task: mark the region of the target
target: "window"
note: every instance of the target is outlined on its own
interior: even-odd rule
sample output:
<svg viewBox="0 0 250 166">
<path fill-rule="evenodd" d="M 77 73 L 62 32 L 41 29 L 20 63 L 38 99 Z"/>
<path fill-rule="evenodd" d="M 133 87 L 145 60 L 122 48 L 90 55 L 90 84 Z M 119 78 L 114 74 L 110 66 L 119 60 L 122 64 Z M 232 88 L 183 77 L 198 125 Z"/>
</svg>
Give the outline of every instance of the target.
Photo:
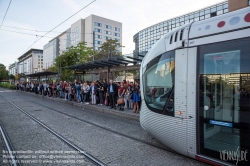
<svg viewBox="0 0 250 166">
<path fill-rule="evenodd" d="M 116 40 L 119 42 L 120 42 L 120 39 L 116 38 L 113 39 Z"/>
<path fill-rule="evenodd" d="M 217 15 L 219 15 L 223 14 L 223 10 L 219 10 L 218 12 L 217 10 Z"/>
<path fill-rule="evenodd" d="M 100 44 L 101 46 L 102 42 L 101 41 L 95 40 L 95 44 Z"/>
<path fill-rule="evenodd" d="M 218 15 L 216 14 L 218 13 L 214 12 L 210 14 L 210 17 L 214 17 Z"/>
<path fill-rule="evenodd" d="M 112 29 L 112 26 L 108 25 L 105 25 L 105 28 L 110 29 Z"/>
<path fill-rule="evenodd" d="M 102 24 L 97 22 L 94 22 L 94 26 L 102 27 Z"/>
<path fill-rule="evenodd" d="M 250 58 L 250 38 L 236 40 L 223 42 L 201 46 L 198 49 L 198 59 L 199 63 L 198 70 L 199 75 L 198 78 L 198 83 L 199 87 L 197 100 L 198 104 L 198 117 L 200 138 L 200 154 L 208 156 L 220 160 L 220 155 L 222 150 L 229 152 L 236 152 L 238 148 L 240 157 L 242 157 L 242 151 L 249 149 L 249 142 L 244 140 L 250 140 L 249 114 L 250 108 L 250 68 L 249 64 Z M 241 161 L 241 165 L 249 165 L 249 160 Z M 235 160 L 231 163 L 235 165 Z M 213 140 L 217 141 L 212 143 Z"/>
<path fill-rule="evenodd" d="M 180 40 L 182 40 L 183 34 L 184 29 L 182 29 L 180 33 Z"/>
<path fill-rule="evenodd" d="M 101 48 L 96 46 L 95 45 L 95 50 L 101 50 Z"/>
<path fill-rule="evenodd" d="M 111 38 L 112 37 L 105 36 L 105 40 L 110 40 Z"/>
<path fill-rule="evenodd" d="M 43 59 L 40 60 L 43 61 Z"/>
<path fill-rule="evenodd" d="M 154 112 L 171 116 L 174 116 L 174 95 L 175 61 L 175 51 L 170 51 L 161 55 L 149 62 L 145 68 L 145 72 L 144 72 L 142 77 L 144 86 L 144 95 L 145 101 L 150 110 Z"/>
<path fill-rule="evenodd" d="M 178 33 L 179 32 L 176 32 L 175 37 L 175 43 L 177 41 Z"/>
<path fill-rule="evenodd" d="M 105 34 L 107 34 L 111 35 L 113 33 L 110 31 L 106 31 L 105 29 Z"/>
<path fill-rule="evenodd" d="M 206 14 L 205 17 L 205 19 L 210 18 L 210 14 Z"/>
<path fill-rule="evenodd" d="M 114 27 L 115 32 L 116 31 L 119 31 L 120 33 L 120 28 L 116 27 Z"/>
<path fill-rule="evenodd" d="M 114 33 L 114 36 L 116 36 L 120 37 L 120 34 L 118 33 Z"/>
<path fill-rule="evenodd" d="M 101 33 L 103 31 L 101 29 L 95 28 L 94 27 L 94 31 L 97 32 Z"/>
<path fill-rule="evenodd" d="M 102 39 L 102 36 L 100 35 L 95 35 L 95 39 L 96 38 Z"/>
</svg>

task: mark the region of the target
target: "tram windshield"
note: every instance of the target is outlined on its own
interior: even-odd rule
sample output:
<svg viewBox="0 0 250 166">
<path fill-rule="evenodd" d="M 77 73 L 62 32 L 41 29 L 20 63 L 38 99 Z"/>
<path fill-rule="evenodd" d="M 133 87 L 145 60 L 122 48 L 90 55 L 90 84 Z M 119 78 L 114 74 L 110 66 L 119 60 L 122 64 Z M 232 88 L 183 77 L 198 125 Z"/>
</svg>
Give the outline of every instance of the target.
<svg viewBox="0 0 250 166">
<path fill-rule="evenodd" d="M 170 112 L 174 111 L 174 100 L 173 96 L 174 88 L 174 73 L 175 65 L 174 56 L 174 51 L 170 51 L 163 54 L 159 56 L 147 64 L 146 69 L 143 75 L 144 92 L 144 96 L 146 103 L 151 110 L 159 113 L 163 113 L 164 109 L 167 107 Z"/>
</svg>

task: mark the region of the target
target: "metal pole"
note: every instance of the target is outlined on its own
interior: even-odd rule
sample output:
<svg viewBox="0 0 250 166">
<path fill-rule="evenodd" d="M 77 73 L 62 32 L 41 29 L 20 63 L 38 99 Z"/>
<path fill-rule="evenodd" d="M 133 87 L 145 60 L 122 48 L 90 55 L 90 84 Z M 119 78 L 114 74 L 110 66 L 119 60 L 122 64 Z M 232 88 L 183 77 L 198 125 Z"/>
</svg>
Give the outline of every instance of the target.
<svg viewBox="0 0 250 166">
<path fill-rule="evenodd" d="M 95 48 L 95 31 L 93 31 L 93 60 L 94 62 L 94 58 Z"/>
</svg>

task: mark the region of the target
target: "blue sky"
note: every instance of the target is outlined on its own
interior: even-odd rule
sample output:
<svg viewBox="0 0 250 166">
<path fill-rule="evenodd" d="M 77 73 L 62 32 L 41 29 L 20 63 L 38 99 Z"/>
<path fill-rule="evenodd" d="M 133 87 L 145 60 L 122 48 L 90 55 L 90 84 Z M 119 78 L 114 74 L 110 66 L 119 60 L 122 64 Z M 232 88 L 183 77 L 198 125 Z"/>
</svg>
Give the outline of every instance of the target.
<svg viewBox="0 0 250 166">
<path fill-rule="evenodd" d="M 27 29 L 42 31 L 49 31 L 67 18 L 92 1 L 93 0 L 12 0 L 10 7 L 2 26 L 0 29 L 0 63 L 2 63 L 6 66 L 17 61 L 17 58 L 27 51 L 37 38 L 35 35 L 42 35 L 47 32 L 28 31 L 6 27 L 7 26 L 17 27 Z M 135 34 L 139 31 L 149 26 L 162 21 L 200 9 L 217 3 L 222 2 L 222 0 L 145 0 L 97 0 L 88 7 L 54 30 L 58 32 L 62 32 L 69 28 L 71 24 L 80 19 L 93 14 L 121 22 L 123 23 L 123 38 L 122 45 L 126 47 L 123 49 L 123 54 L 132 53 L 134 49 L 133 36 Z M 0 0 L 0 24 L 2 21 L 10 0 Z M 33 45 L 32 48 L 42 49 L 43 47 L 52 38 L 43 38 Z M 7 31 L 15 31 L 32 34 L 33 35 L 25 35 Z M 45 36 L 53 37 L 57 36 L 59 33 L 54 32 Z"/>
</svg>

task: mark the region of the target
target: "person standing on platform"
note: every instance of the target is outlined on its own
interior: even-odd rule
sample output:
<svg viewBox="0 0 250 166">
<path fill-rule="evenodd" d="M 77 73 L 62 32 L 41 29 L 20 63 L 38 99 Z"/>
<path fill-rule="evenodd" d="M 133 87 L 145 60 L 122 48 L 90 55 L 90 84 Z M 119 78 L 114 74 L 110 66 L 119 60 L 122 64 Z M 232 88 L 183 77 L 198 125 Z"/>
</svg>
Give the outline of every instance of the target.
<svg viewBox="0 0 250 166">
<path fill-rule="evenodd" d="M 109 108 L 113 109 L 112 108 L 116 109 L 116 105 L 114 104 L 116 104 L 115 100 L 116 102 L 116 97 L 118 92 L 118 88 L 116 84 L 113 83 L 113 80 L 110 80 L 110 85 L 109 83 L 107 92 L 109 95 L 110 103 L 111 107 Z"/>
</svg>

